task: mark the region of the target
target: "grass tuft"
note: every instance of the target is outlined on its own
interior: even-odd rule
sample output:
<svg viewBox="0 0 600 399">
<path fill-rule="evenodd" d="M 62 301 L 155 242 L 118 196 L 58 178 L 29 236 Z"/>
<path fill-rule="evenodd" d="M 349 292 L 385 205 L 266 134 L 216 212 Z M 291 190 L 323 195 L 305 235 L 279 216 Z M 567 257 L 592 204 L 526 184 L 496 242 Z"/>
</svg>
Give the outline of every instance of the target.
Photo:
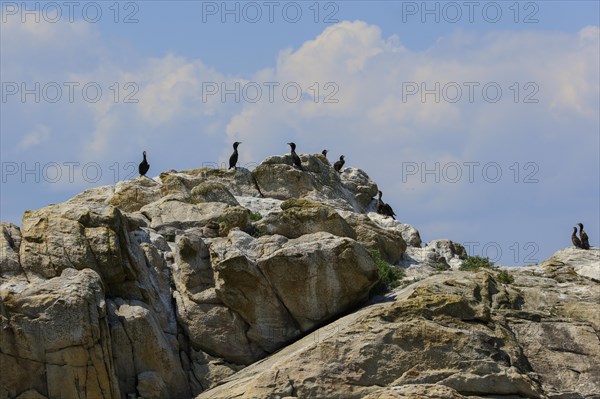
<svg viewBox="0 0 600 399">
<path fill-rule="evenodd" d="M 371 289 L 370 296 L 380 295 L 385 293 L 396 287 L 401 283 L 398 281 L 406 276 L 404 271 L 391 265 L 382 258 L 381 253 L 377 250 L 370 250 L 369 252 L 377 265 L 378 273 L 378 280 L 374 287 Z"/>
</svg>

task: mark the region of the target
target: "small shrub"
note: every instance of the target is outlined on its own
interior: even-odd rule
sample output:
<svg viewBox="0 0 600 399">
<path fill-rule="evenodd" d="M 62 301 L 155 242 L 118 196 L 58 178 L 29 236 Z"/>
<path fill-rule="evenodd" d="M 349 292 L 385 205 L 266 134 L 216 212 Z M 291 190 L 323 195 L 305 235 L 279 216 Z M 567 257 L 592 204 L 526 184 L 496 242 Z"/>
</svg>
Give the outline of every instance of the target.
<svg viewBox="0 0 600 399">
<path fill-rule="evenodd" d="M 261 220 L 262 218 L 261 214 L 257 212 L 252 212 L 251 210 L 250 215 L 250 219 L 253 223 L 254 222 Z"/>
<path fill-rule="evenodd" d="M 482 268 L 487 268 L 491 269 L 494 268 L 494 264 L 487 257 L 485 258 L 478 256 L 469 256 L 464 260 L 459 269 L 469 271 L 476 271 Z"/>
<path fill-rule="evenodd" d="M 510 284 L 514 282 L 514 276 L 509 273 L 509 272 L 503 270 L 498 273 L 498 274 L 496 278 L 497 281 L 503 284 Z"/>
<path fill-rule="evenodd" d="M 449 270 L 450 268 L 448 265 L 440 262 L 433 264 L 432 266 L 436 271 L 441 272 Z"/>
<path fill-rule="evenodd" d="M 398 286 L 401 279 L 405 277 L 405 272 L 391 265 L 384 260 L 378 250 L 371 250 L 369 251 L 377 266 L 378 272 L 378 280 L 374 287 L 371 290 L 370 295 L 372 296 L 385 293 Z"/>
</svg>

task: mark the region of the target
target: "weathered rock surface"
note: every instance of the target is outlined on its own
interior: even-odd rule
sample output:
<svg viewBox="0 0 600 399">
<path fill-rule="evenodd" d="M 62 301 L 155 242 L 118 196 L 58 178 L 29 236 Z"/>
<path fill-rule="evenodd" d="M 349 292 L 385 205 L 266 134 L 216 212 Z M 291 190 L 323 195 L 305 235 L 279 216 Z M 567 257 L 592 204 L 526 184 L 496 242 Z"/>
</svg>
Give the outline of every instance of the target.
<svg viewBox="0 0 600 399">
<path fill-rule="evenodd" d="M 106 318 L 106 305 L 102 283 L 99 274 L 89 269 L 79 271 L 67 267 L 60 275 L 46 280 L 37 280 L 35 284 L 16 282 L 5 284 L 0 288 L 0 356 L 2 388 L 5 396 L 15 397 L 27 391 L 35 390 L 38 394 L 51 398 L 74 398 L 78 397 L 119 398 L 120 394 L 114 366 L 109 329 Z"/>
<path fill-rule="evenodd" d="M 248 367 L 224 380 L 224 384 L 202 394 L 198 398 L 268 397 L 367 398 L 441 398 L 492 397 L 533 398 L 596 397 L 600 389 L 600 343 L 598 337 L 600 286 L 595 282 L 574 272 L 573 267 L 566 264 L 561 266 L 509 268 L 516 281 L 509 285 L 498 283 L 495 271 L 467 272 L 451 271 L 434 275 L 387 295 L 385 299 L 327 325 L 262 361 Z"/>
<path fill-rule="evenodd" d="M 19 259 L 19 251 L 22 237 L 20 230 L 16 225 L 9 223 L 0 223 L 0 280 L 5 276 L 12 276 L 22 274 L 22 270 Z"/>
<path fill-rule="evenodd" d="M 597 248 L 591 248 L 591 250 L 584 250 L 573 247 L 569 247 L 557 252 L 548 260 L 542 263 L 541 267 L 548 266 L 563 266 L 567 265 L 573 268 L 574 271 L 581 275 L 600 281 L 600 253 Z"/>
<path fill-rule="evenodd" d="M 432 240 L 423 247 L 408 247 L 399 264 L 406 269 L 408 279 L 420 279 L 435 273 L 447 270 L 458 270 L 463 261 L 467 258 L 467 253 L 464 247 L 460 244 L 446 239 L 440 240 Z"/>
<path fill-rule="evenodd" d="M 105 202 L 110 205 L 112 205 L 126 212 L 130 212 L 137 211 L 148 204 L 158 200 L 161 196 L 159 183 L 146 177 L 141 176 L 132 181 L 127 181 L 119 182 L 115 185 L 114 192 Z"/>
<path fill-rule="evenodd" d="M 303 235 L 321 232 L 328 232 L 337 236 L 356 239 L 356 233 L 343 217 L 332 208 L 328 206 L 320 204 L 316 202 L 303 199 L 289 199 L 280 204 L 282 211 L 272 216 L 264 218 L 257 224 L 257 228 L 260 234 L 275 234 L 282 235 L 288 238 L 297 238 Z"/>
<path fill-rule="evenodd" d="M 357 240 L 367 248 L 379 251 L 385 261 L 391 264 L 397 264 L 401 259 L 407 247 L 402 235 L 397 229 L 387 229 L 382 227 L 372 220 L 369 216 L 351 213 L 346 215 L 347 221 L 356 232 Z"/>
<path fill-rule="evenodd" d="M 228 170 L 204 167 L 192 170 L 179 172 L 173 171 L 160 174 L 160 180 L 162 184 L 161 191 L 163 196 L 174 193 L 179 194 L 183 193 L 189 195 L 194 188 L 199 185 L 205 183 L 219 184 L 223 186 L 232 194 L 238 196 L 260 196 L 253 174 L 248 170 L 244 168 L 237 168 L 237 170 Z"/>
<path fill-rule="evenodd" d="M 434 240 L 422 248 L 419 233 L 414 227 L 372 212 L 377 186 L 362 170 L 348 167 L 338 174 L 323 156 L 300 154 L 305 172 L 292 168 L 289 156 L 270 157 L 254 170 L 199 169 L 167 172 L 154 179 L 140 178 L 88 190 L 63 203 L 24 213 L 22 228 L 1 222 L 0 249 L 0 398 L 190 398 L 194 397 L 309 398 L 478 398 L 591 398 L 599 392 L 599 250 L 564 249 L 539 266 L 504 269 L 514 276 L 513 284 L 502 284 L 497 269 L 473 273 L 456 271 L 465 256 L 463 247 L 448 240 Z M 404 287 L 366 303 L 378 276 L 378 266 L 368 250 L 378 250 L 385 261 L 407 270 Z"/>
<path fill-rule="evenodd" d="M 282 156 L 273 156 L 266 159 L 253 171 L 253 175 L 264 196 L 283 200 L 293 198 L 304 198 L 324 202 L 337 208 L 359 212 L 364 212 L 371 202 L 373 196 L 377 194 L 377 186 L 361 169 L 346 168 L 343 173 L 337 173 L 322 156 L 299 154 L 305 172 L 296 169 L 293 165 L 289 154 Z"/>
</svg>

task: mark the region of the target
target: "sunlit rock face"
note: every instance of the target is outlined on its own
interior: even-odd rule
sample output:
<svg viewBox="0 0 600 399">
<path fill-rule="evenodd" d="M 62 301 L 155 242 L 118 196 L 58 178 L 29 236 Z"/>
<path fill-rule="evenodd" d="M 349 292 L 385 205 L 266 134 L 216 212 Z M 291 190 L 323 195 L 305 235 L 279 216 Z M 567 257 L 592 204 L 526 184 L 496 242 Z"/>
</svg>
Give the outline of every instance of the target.
<svg viewBox="0 0 600 399">
<path fill-rule="evenodd" d="M 289 156 L 271 156 L 252 171 L 209 169 L 165 172 L 155 179 L 142 177 L 88 190 L 65 202 L 24 213 L 22 227 L 0 223 L 0 398 L 274 398 L 278 397 L 359 398 L 566 397 L 593 397 L 600 389 L 599 311 L 599 251 L 564 249 L 539 266 L 506 269 L 515 279 L 509 285 L 496 270 L 465 272 L 457 270 L 465 257 L 463 246 L 449 240 L 434 240 L 423 246 L 416 228 L 373 212 L 378 187 L 363 170 L 347 168 L 338 174 L 323 156 L 300 154 L 304 171 L 294 167 Z M 369 298 L 382 260 L 406 272 L 405 283 L 386 295 Z"/>
</svg>

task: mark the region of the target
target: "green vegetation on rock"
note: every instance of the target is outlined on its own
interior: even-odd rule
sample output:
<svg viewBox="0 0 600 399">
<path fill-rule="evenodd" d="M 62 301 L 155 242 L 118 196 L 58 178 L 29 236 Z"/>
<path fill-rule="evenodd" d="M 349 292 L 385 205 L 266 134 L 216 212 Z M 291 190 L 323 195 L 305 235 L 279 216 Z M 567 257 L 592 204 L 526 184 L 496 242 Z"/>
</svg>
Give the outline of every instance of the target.
<svg viewBox="0 0 600 399">
<path fill-rule="evenodd" d="M 503 284 L 510 284 L 514 282 L 514 276 L 508 272 L 503 270 L 499 272 L 496 278 L 498 282 L 502 283 Z"/>
<path fill-rule="evenodd" d="M 262 215 L 261 214 L 257 212 L 253 212 L 251 211 L 249 216 L 251 221 L 254 222 L 258 221 L 262 219 Z"/>
<path fill-rule="evenodd" d="M 483 268 L 488 269 L 496 270 L 499 268 L 492 263 L 487 257 L 485 258 L 477 256 L 470 256 L 460 265 L 460 270 L 469 271 L 477 271 Z M 496 280 L 500 283 L 505 284 L 510 284 L 514 282 L 514 277 L 508 272 L 503 270 L 498 272 L 496 276 Z"/>
<path fill-rule="evenodd" d="M 395 267 L 384 260 L 381 254 L 378 250 L 368 250 L 376 264 L 378 271 L 378 280 L 371 290 L 370 295 L 372 296 L 385 293 L 396 287 L 401 283 L 398 281 L 405 277 L 405 271 Z"/>
<path fill-rule="evenodd" d="M 459 269 L 466 271 L 476 271 L 482 268 L 486 268 L 490 269 L 494 268 L 494 264 L 487 257 L 485 258 L 478 256 L 469 256 L 464 260 Z"/>
</svg>

